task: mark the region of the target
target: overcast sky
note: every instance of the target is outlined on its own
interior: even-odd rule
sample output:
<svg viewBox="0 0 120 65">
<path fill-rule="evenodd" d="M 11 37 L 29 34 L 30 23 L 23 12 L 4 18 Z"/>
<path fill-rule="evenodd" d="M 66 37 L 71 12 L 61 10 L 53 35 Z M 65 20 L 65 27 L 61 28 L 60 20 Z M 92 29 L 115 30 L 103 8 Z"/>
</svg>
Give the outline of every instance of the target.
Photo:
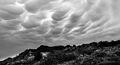
<svg viewBox="0 0 120 65">
<path fill-rule="evenodd" d="M 0 0 L 0 57 L 1 59 L 6 57 L 8 56 L 12 56 L 21 52 L 28 48 L 36 48 L 43 44 L 46 45 L 52 45 L 50 46 L 56 45 L 60 45 L 75 44 L 79 45 L 80 44 L 92 42 L 96 41 L 107 40 L 111 41 L 112 40 L 119 40 L 120 38 L 120 9 L 119 4 L 120 6 L 120 0 L 91 0 L 93 1 L 87 0 Z"/>
</svg>

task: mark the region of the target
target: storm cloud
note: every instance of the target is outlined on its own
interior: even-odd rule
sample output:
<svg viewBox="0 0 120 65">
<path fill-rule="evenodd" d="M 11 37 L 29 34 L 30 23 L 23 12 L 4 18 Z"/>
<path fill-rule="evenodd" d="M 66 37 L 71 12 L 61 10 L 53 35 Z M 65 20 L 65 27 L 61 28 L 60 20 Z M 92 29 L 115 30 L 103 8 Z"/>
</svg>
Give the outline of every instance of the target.
<svg viewBox="0 0 120 65">
<path fill-rule="evenodd" d="M 95 42 L 109 40 L 107 41 L 115 40 L 119 40 L 120 38 L 120 10 L 119 5 L 120 7 L 120 1 L 118 0 L 0 0 L 0 46 L 0 54 L 1 58 L 15 54 L 18 52 L 25 50 L 27 48 L 35 48 L 42 44 L 47 45 L 62 45 L 71 44 L 69 45 L 75 44 L 79 45 L 85 43 Z"/>
<path fill-rule="evenodd" d="M 96 37 L 100 35 L 104 35 L 103 38 L 105 38 L 109 37 L 109 38 L 118 36 L 120 27 L 118 26 L 120 25 L 119 20 L 120 22 L 119 18 L 120 14 L 119 13 L 120 10 L 119 5 L 120 1 L 116 0 L 117 1 L 109 0 L 104 1 L 102 0 L 91 1 L 83 0 L 79 0 L 81 1 L 76 0 L 70 1 L 72 0 L 57 0 L 59 1 L 51 0 L 52 1 L 48 0 L 28 0 L 26 1 L 22 0 L 17 1 L 15 0 L 13 4 L 11 0 L 11 3 L 7 3 L 9 2 L 5 0 L 7 4 L 1 4 L 0 9 L 0 31 L 0 37 L 10 40 L 19 40 L 21 41 L 30 43 L 31 42 L 35 43 L 46 42 L 51 42 L 51 43 L 59 41 L 71 41 L 75 39 L 79 39 L 79 37 L 81 41 L 83 37 L 84 40 L 88 41 L 87 40 L 91 34 L 94 40 L 94 36 Z M 1 0 L 4 3 L 3 1 Z"/>
</svg>

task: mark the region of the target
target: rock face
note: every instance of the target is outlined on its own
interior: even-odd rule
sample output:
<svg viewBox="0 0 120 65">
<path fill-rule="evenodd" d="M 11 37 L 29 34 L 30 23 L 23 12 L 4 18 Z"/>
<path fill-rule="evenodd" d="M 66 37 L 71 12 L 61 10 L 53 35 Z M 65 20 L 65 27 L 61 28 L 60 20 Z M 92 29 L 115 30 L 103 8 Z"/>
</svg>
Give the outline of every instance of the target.
<svg viewBox="0 0 120 65">
<path fill-rule="evenodd" d="M 98 43 L 94 42 L 93 42 L 89 44 L 85 44 L 77 46 L 76 45 L 70 46 L 71 45 L 63 46 L 53 46 L 53 47 L 42 45 L 36 49 L 28 49 L 21 53 L 17 56 L 13 58 L 8 58 L 2 61 L 0 61 L 0 65 L 120 65 L 120 41 L 115 41 L 109 42 L 103 41 Z"/>
</svg>

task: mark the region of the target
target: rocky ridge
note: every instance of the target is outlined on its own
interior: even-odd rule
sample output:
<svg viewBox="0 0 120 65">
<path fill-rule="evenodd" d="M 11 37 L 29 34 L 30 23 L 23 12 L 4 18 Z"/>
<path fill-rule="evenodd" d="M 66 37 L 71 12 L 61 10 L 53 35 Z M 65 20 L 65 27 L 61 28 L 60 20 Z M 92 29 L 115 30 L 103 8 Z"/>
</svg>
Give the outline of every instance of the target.
<svg viewBox="0 0 120 65">
<path fill-rule="evenodd" d="M 105 41 L 98 42 L 100 43 L 93 42 L 89 44 L 85 44 L 77 46 L 76 45 L 70 46 L 71 45 L 61 46 L 48 46 L 42 45 L 36 49 L 28 49 L 16 56 L 17 57 L 12 58 L 8 58 L 2 61 L 0 61 L 0 65 L 120 65 L 120 40 L 116 41 L 109 42 Z"/>
</svg>

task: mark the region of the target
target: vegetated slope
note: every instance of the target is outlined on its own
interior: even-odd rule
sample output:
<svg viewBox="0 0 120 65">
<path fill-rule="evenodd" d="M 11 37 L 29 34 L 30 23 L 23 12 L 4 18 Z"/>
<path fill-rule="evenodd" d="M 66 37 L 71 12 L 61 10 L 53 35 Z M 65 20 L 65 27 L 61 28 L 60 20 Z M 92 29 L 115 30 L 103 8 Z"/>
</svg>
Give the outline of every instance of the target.
<svg viewBox="0 0 120 65">
<path fill-rule="evenodd" d="M 85 44 L 77 46 L 73 45 L 73 46 L 68 45 L 66 46 L 53 46 L 53 47 L 42 45 L 36 49 L 28 49 L 21 53 L 17 56 L 13 58 L 8 58 L 5 60 L 0 62 L 0 65 L 120 65 L 120 41 L 118 40 L 119 41 L 114 41 L 110 42 L 104 41 L 98 42 L 100 43 L 93 42 L 89 44 Z"/>
</svg>

